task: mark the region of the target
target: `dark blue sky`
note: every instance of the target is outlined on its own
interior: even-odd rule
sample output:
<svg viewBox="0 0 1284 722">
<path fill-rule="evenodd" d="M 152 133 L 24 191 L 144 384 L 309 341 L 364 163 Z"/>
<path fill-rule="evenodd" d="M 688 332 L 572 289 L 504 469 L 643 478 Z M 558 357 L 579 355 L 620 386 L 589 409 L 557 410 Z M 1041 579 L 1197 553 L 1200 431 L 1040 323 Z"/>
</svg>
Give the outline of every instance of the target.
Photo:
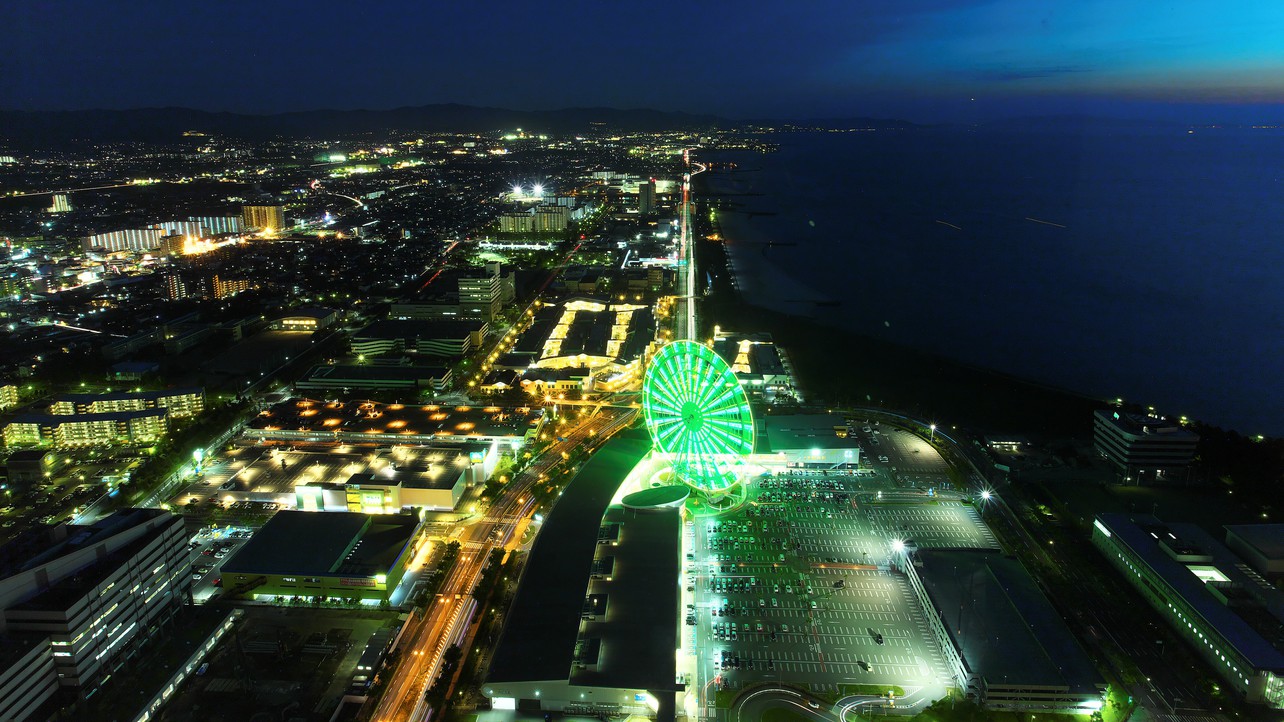
<svg viewBox="0 0 1284 722">
<path fill-rule="evenodd" d="M 1 3 L 0 107 L 27 109 L 123 108 L 174 105 L 249 113 L 328 108 L 379 108 L 447 102 L 529 109 L 600 105 L 713 113 L 734 118 L 771 117 L 896 116 L 918 121 L 966 121 L 1014 115 L 1075 112 L 1202 121 L 1284 121 L 1284 0 L 839 0 L 650 2 L 641 0 L 568 2 L 332 0 L 260 1 L 51 0 Z"/>
</svg>

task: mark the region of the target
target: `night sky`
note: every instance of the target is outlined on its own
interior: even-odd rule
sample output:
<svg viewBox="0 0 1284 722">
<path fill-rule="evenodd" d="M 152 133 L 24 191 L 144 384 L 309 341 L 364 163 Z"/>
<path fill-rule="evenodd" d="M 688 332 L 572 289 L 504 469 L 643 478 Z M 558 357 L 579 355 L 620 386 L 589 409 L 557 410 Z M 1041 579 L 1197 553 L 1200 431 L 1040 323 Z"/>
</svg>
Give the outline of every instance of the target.
<svg viewBox="0 0 1284 722">
<path fill-rule="evenodd" d="M 588 2 L 310 0 L 295 2 L 84 0 L 25 2 L 0 3 L 0 108 L 65 109 L 176 106 L 258 113 L 325 108 L 381 108 L 447 102 L 525 109 L 604 105 L 711 113 L 733 118 L 817 118 L 863 115 L 926 121 L 968 121 L 1029 114 L 1082 113 L 1209 122 L 1284 121 L 1284 3 L 1279 0 L 905 0 L 670 2 L 596 0 Z"/>
</svg>

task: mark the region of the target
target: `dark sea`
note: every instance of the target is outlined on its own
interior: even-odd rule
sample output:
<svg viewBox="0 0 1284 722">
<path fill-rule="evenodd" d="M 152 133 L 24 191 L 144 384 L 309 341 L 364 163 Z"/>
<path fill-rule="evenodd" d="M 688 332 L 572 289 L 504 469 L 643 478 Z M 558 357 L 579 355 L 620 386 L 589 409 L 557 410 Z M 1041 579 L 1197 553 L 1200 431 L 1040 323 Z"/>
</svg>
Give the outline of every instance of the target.
<svg viewBox="0 0 1284 722">
<path fill-rule="evenodd" d="M 1251 434 L 1284 434 L 1284 130 L 1142 129 L 1121 132 L 939 129 L 778 135 L 779 153 L 703 153 L 698 159 L 735 161 L 741 170 L 707 174 L 710 191 L 729 193 L 738 211 L 719 214 L 743 296 L 751 303 L 816 318 L 836 326 L 1096 397 L 1124 399 Z"/>
</svg>

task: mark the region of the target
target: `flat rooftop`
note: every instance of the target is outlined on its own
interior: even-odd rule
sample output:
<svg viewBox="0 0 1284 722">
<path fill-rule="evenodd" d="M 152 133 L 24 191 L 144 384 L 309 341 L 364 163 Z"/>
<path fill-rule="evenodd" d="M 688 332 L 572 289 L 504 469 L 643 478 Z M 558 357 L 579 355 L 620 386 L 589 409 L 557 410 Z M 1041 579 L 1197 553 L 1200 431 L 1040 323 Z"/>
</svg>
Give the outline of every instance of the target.
<svg viewBox="0 0 1284 722">
<path fill-rule="evenodd" d="M 570 676 L 581 615 L 593 563 L 598 547 L 598 532 L 603 516 L 622 480 L 650 449 L 651 443 L 643 431 L 622 432 L 607 443 L 581 468 L 549 513 L 533 547 L 486 677 L 493 682 L 565 680 Z"/>
<path fill-rule="evenodd" d="M 847 422 L 842 415 L 822 414 L 775 415 L 769 414 L 757 418 L 758 430 L 755 453 L 773 453 L 785 451 L 816 448 L 821 449 L 845 449 L 859 446 L 858 439 L 846 436 L 840 437 L 837 429 L 843 429 L 846 435 Z"/>
<path fill-rule="evenodd" d="M 581 641 L 598 640 L 596 669 L 577 669 L 570 677 L 571 684 L 656 691 L 676 689 L 676 651 L 678 647 L 678 633 L 681 509 L 675 506 L 637 511 L 614 505 L 606 513 L 604 522 L 620 525 L 619 541 L 615 546 L 599 545 L 604 554 L 614 557 L 610 581 L 594 580 L 589 583 L 592 594 L 605 596 L 605 613 L 584 624 Z"/>
<path fill-rule="evenodd" d="M 373 322 L 353 335 L 353 340 L 372 339 L 445 339 L 460 340 L 465 339 L 471 334 L 485 329 L 487 324 L 482 321 L 444 321 L 387 319 Z"/>
<path fill-rule="evenodd" d="M 1121 513 L 1098 514 L 1096 521 L 1109 530 L 1111 540 L 1128 548 L 1144 562 L 1146 566 L 1188 604 L 1256 669 L 1284 670 L 1284 652 L 1274 646 L 1246 619 L 1218 599 L 1191 566 L 1213 567 L 1235 586 L 1251 591 L 1258 603 L 1253 608 L 1274 618 L 1274 628 L 1284 623 L 1284 594 L 1261 578 L 1236 555 L 1195 524 L 1164 522 L 1151 515 L 1133 515 Z M 1181 549 L 1188 554 L 1197 553 L 1201 561 L 1188 564 L 1175 558 L 1160 545 L 1164 540 L 1171 549 Z"/>
<path fill-rule="evenodd" d="M 1095 411 L 1096 418 L 1104 423 L 1109 424 L 1126 433 L 1137 436 L 1153 435 L 1158 438 L 1174 441 L 1197 442 L 1199 438 L 1198 434 L 1172 421 L 1142 414 L 1103 410 Z"/>
<path fill-rule="evenodd" d="M 353 387 L 363 383 L 397 382 L 412 383 L 424 382 L 442 378 L 449 372 L 443 367 L 429 366 L 354 365 L 315 365 L 309 372 L 304 381 L 323 380 L 334 383 L 351 380 Z"/>
<path fill-rule="evenodd" d="M 11 419 L 13 423 L 23 423 L 44 425 L 55 427 L 62 424 L 107 421 L 127 422 L 131 420 L 152 417 L 165 417 L 169 411 L 163 407 L 156 408 L 111 412 L 61 415 L 53 414 L 30 413 L 20 414 Z"/>
<path fill-rule="evenodd" d="M 1250 546 L 1264 557 L 1274 560 L 1284 559 L 1284 524 L 1268 524 L 1228 525 L 1222 527 L 1228 532 L 1233 534 Z"/>
<path fill-rule="evenodd" d="M 54 397 L 53 402 L 63 401 L 87 404 L 103 401 L 146 400 L 154 401 L 159 399 L 183 395 L 203 395 L 204 389 L 200 387 L 186 387 L 160 390 L 133 392 L 117 392 L 98 394 L 82 394 L 76 393 L 60 394 Z"/>
<path fill-rule="evenodd" d="M 388 572 L 418 530 L 419 520 L 415 515 L 370 515 L 354 512 L 309 512 L 284 510 L 278 512 L 237 552 L 223 563 L 223 573 L 324 576 L 365 577 Z"/>
<path fill-rule="evenodd" d="M 997 552 L 981 550 L 929 550 L 916 553 L 923 566 L 917 571 L 946 629 L 962 653 L 966 667 L 992 685 L 1033 685 L 1065 688 L 1072 692 L 1091 693 L 1105 684 L 1089 658 L 1020 562 Z"/>
<path fill-rule="evenodd" d="M 251 421 L 248 427 L 252 429 L 357 433 L 374 435 L 429 435 L 441 437 L 522 437 L 541 420 L 543 411 L 536 407 L 465 406 L 386 404 L 356 401 L 329 401 L 295 398 L 275 404 Z"/>
<path fill-rule="evenodd" d="M 116 512 L 88 526 L 65 524 L 55 526 L 41 525 L 28 530 L 0 548 L 0 579 L 6 578 L 22 571 L 36 567 L 90 546 L 133 527 L 164 517 L 173 518 L 167 511 L 151 508 L 128 508 Z"/>
</svg>

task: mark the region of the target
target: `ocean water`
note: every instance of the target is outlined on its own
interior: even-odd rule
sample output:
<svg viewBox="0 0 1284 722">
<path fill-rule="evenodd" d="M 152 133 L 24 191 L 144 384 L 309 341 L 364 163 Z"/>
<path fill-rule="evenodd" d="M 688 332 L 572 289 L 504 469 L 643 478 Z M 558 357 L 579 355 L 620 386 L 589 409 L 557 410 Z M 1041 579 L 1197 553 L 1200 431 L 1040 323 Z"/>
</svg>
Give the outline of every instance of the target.
<svg viewBox="0 0 1284 722">
<path fill-rule="evenodd" d="M 814 317 L 833 325 L 1097 397 L 1126 399 L 1249 433 L 1284 434 L 1284 134 L 1279 131 L 1148 129 L 1117 133 L 923 130 L 780 135 L 779 153 L 708 153 L 701 159 L 736 161 L 741 170 L 706 174 L 712 192 L 729 193 L 738 210 L 719 215 L 742 292 L 750 303 Z"/>
</svg>

